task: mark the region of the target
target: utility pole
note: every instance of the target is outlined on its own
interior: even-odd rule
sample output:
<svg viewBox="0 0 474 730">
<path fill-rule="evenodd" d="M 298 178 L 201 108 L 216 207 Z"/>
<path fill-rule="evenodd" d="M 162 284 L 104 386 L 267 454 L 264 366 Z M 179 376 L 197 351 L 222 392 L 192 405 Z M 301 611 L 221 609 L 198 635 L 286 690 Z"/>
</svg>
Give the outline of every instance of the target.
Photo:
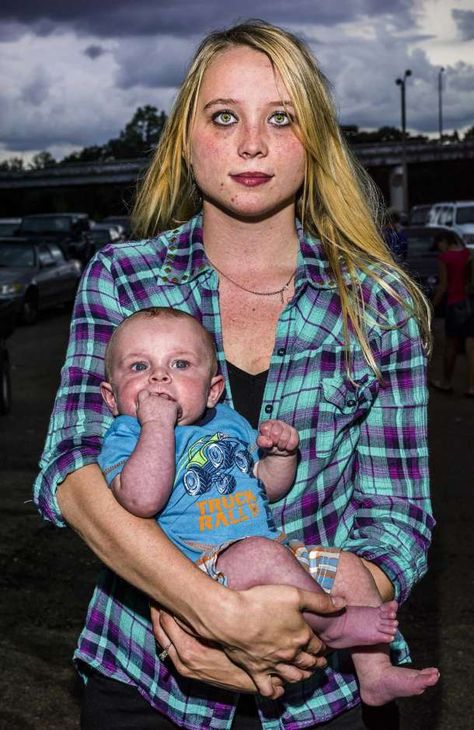
<svg viewBox="0 0 474 730">
<path fill-rule="evenodd" d="M 440 67 L 438 74 L 438 109 L 439 131 L 439 139 L 441 143 L 443 139 L 443 119 L 442 96 L 442 76 L 445 70 L 444 67 Z"/>
<path fill-rule="evenodd" d="M 401 117 L 402 139 L 402 175 L 403 197 L 403 212 L 407 215 L 409 210 L 408 189 L 408 172 L 407 165 L 406 142 L 406 97 L 405 93 L 406 79 L 413 74 L 410 69 L 406 69 L 402 78 L 397 78 L 395 83 L 400 86 L 401 96 Z"/>
</svg>

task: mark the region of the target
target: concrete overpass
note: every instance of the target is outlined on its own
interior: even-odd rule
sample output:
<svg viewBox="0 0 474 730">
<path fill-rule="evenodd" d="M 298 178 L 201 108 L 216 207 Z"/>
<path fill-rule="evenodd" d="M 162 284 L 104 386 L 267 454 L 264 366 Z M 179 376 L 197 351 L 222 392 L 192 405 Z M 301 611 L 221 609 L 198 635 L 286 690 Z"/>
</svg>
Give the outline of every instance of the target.
<svg viewBox="0 0 474 730">
<path fill-rule="evenodd" d="M 133 189 L 146 169 L 149 160 L 142 158 L 133 160 L 87 163 L 52 167 L 41 170 L 0 172 L 0 215 L 8 215 L 20 212 L 18 206 L 4 205 L 12 195 L 29 198 L 28 191 L 46 192 L 55 190 L 60 195 L 66 188 L 71 193 L 75 190 L 80 201 L 81 189 L 90 188 L 94 190 L 112 185 L 117 189 Z M 441 144 L 437 142 L 422 143 L 407 142 L 408 173 L 410 192 L 410 202 L 431 202 L 442 199 L 474 198 L 474 140 L 453 143 Z M 352 149 L 359 161 L 370 173 L 381 189 L 388 204 L 400 208 L 401 172 L 402 147 L 400 143 L 353 144 Z M 425 177 L 430 182 L 434 176 L 440 183 L 433 194 L 426 189 L 426 180 L 422 185 L 425 190 L 417 190 L 415 171 L 426 171 Z M 447 175 L 462 184 L 450 194 L 445 185 Z M 49 196 L 39 195 L 39 199 L 47 200 Z M 31 205 L 26 208 L 31 210 Z"/>
</svg>

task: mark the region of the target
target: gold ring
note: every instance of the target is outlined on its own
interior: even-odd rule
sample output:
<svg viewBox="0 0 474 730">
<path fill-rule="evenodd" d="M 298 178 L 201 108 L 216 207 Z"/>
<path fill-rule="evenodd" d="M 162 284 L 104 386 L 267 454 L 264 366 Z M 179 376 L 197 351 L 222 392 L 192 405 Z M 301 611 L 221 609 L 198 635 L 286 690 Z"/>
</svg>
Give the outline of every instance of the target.
<svg viewBox="0 0 474 730">
<path fill-rule="evenodd" d="M 172 642 L 170 642 L 163 650 L 158 656 L 158 657 L 160 661 L 164 661 L 168 656 L 168 651 L 171 646 L 172 646 Z"/>
</svg>

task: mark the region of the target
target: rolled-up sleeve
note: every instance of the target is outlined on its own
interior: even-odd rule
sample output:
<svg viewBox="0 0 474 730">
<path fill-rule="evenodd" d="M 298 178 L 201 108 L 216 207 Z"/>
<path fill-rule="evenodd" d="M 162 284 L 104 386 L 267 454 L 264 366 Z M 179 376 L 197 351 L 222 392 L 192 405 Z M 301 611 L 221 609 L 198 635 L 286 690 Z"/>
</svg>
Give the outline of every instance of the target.
<svg viewBox="0 0 474 730">
<path fill-rule="evenodd" d="M 34 484 L 34 501 L 43 517 L 59 526 L 65 525 L 56 497 L 58 487 L 68 474 L 88 464 L 97 462 L 102 437 L 111 422 L 111 416 L 104 404 L 100 392 L 100 384 L 104 379 L 104 355 L 106 346 L 114 327 L 123 319 L 109 261 L 106 255 L 99 254 L 91 261 L 82 278 L 75 302 L 65 363 L 61 372 L 61 380 L 50 421 L 44 450 L 40 462 L 40 472 Z"/>
<path fill-rule="evenodd" d="M 353 526 L 344 548 L 378 565 L 393 583 L 397 600 L 404 602 L 413 586 L 427 571 L 427 553 L 434 525 L 429 492 L 429 472 L 428 467 L 426 357 L 416 320 L 412 316 L 400 325 L 385 330 L 379 340 L 378 361 L 383 379 L 378 395 L 361 427 L 360 437 L 355 457 L 352 507 L 354 511 Z"/>
</svg>

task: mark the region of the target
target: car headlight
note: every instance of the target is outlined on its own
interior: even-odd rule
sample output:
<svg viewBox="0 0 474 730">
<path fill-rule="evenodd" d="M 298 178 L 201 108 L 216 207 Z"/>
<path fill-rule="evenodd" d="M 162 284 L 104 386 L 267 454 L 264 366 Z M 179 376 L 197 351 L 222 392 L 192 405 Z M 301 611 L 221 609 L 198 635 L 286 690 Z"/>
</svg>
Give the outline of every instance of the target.
<svg viewBox="0 0 474 730">
<path fill-rule="evenodd" d="M 10 283 L 0 284 L 0 295 L 7 296 L 15 295 L 21 293 L 24 288 L 22 284 L 15 282 Z"/>
<path fill-rule="evenodd" d="M 463 237 L 465 244 L 470 245 L 474 245 L 474 234 L 464 234 Z"/>
</svg>

